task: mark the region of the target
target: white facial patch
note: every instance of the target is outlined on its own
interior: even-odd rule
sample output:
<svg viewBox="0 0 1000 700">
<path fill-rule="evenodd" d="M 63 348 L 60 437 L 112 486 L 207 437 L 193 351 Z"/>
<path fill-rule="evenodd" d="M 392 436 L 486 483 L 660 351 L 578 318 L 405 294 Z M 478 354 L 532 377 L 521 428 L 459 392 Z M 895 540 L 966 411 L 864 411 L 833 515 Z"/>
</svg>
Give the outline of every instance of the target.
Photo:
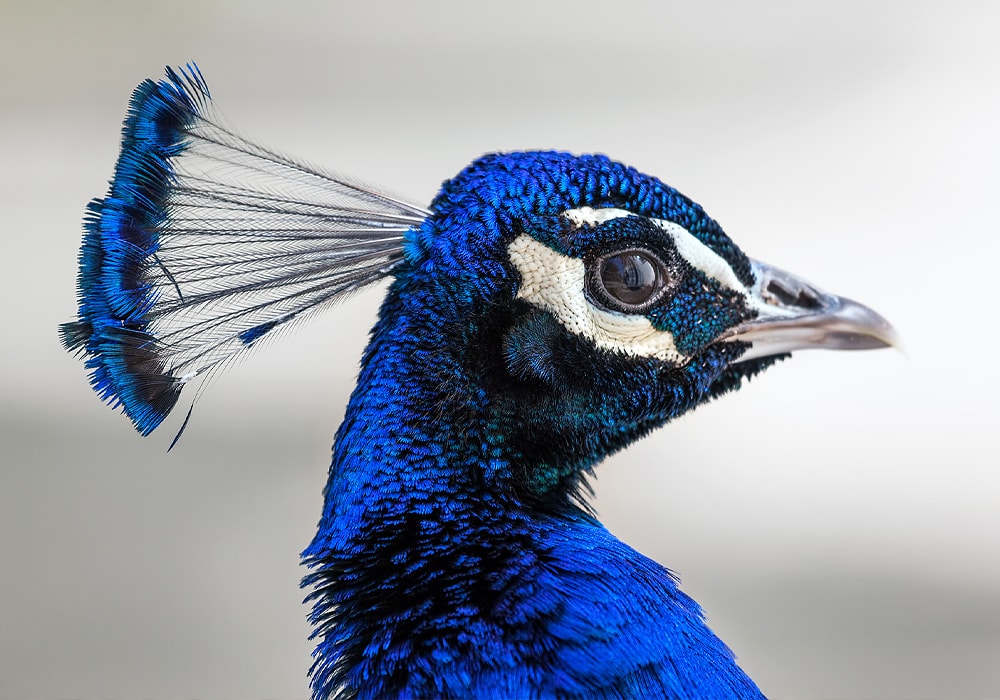
<svg viewBox="0 0 1000 700">
<path fill-rule="evenodd" d="M 672 334 L 655 329 L 645 316 L 626 314 L 604 310 L 593 305 L 585 295 L 585 266 L 582 260 L 563 255 L 526 234 L 520 234 L 510 245 L 507 252 L 521 276 L 521 285 L 517 296 L 540 308 L 552 313 L 568 331 L 588 339 L 598 347 L 637 356 L 654 357 L 678 365 L 689 359 L 677 350 Z"/>
<path fill-rule="evenodd" d="M 588 339 L 599 347 L 636 356 L 652 357 L 677 365 L 683 365 L 690 358 L 677 350 L 673 334 L 655 328 L 644 315 L 609 311 L 594 305 L 585 295 L 586 271 L 583 260 L 563 255 L 526 234 L 520 234 L 509 246 L 508 253 L 522 280 L 517 296 L 540 308 L 552 313 L 567 330 Z M 740 281 L 727 262 L 683 227 L 673 222 L 649 218 L 652 222 L 671 238 L 676 250 L 691 266 L 722 286 L 743 295 L 751 305 L 755 303 L 754 297 Z M 577 227 L 593 227 L 614 219 L 636 215 L 624 209 L 582 207 L 564 212 L 564 216 Z"/>
</svg>

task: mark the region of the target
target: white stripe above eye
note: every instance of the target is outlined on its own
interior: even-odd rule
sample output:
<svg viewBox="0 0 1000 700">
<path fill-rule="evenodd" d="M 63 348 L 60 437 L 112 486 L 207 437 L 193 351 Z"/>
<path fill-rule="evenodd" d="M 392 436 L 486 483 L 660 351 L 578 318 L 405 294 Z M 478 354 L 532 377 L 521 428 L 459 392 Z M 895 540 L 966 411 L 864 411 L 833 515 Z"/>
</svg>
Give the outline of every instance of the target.
<svg viewBox="0 0 1000 700">
<path fill-rule="evenodd" d="M 722 286 L 750 298 L 750 294 L 724 259 L 680 225 L 674 222 L 650 217 L 644 217 L 670 236 L 678 253 L 693 267 L 717 282 Z M 618 218 L 639 216 L 629 211 L 615 208 L 600 208 L 582 207 L 564 211 L 562 215 L 578 226 L 596 226 Z"/>
<path fill-rule="evenodd" d="M 672 333 L 655 329 L 645 316 L 619 313 L 598 308 L 587 299 L 585 292 L 585 266 L 581 259 L 565 256 L 526 234 L 521 234 L 508 246 L 508 255 L 522 277 L 517 296 L 553 314 L 564 328 L 591 341 L 598 347 L 636 356 L 653 357 L 678 366 L 689 359 L 678 351 Z"/>
</svg>

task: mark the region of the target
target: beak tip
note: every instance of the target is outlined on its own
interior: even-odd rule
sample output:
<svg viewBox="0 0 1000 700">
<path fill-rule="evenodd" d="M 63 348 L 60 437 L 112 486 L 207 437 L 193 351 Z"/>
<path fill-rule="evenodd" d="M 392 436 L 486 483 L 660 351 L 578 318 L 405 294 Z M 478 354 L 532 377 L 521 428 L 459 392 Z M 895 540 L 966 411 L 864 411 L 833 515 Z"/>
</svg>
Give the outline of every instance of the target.
<svg viewBox="0 0 1000 700">
<path fill-rule="evenodd" d="M 832 312 L 830 326 L 832 330 L 842 328 L 858 339 L 855 343 L 847 343 L 834 349 L 871 349 L 894 348 L 903 351 L 903 345 L 901 337 L 893 325 L 881 315 L 864 305 L 847 298 L 839 297 L 836 304 L 837 308 Z"/>
<path fill-rule="evenodd" d="M 885 347 L 889 347 L 900 353 L 905 357 L 909 357 L 908 347 L 897 330 L 892 326 L 887 324 L 886 333 L 882 340 L 886 343 Z"/>
</svg>

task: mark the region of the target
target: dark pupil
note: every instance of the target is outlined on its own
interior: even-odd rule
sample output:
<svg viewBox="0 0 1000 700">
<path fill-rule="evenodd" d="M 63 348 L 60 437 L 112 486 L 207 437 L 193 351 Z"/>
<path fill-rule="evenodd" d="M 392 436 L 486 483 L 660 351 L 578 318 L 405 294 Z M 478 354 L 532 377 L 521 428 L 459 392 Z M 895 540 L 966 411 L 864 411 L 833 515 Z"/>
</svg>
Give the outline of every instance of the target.
<svg viewBox="0 0 1000 700">
<path fill-rule="evenodd" d="M 649 258 L 637 252 L 628 252 L 605 259 L 601 269 L 601 279 L 606 290 L 611 296 L 625 304 L 641 304 L 650 298 L 658 289 L 658 277 L 657 268 Z"/>
</svg>

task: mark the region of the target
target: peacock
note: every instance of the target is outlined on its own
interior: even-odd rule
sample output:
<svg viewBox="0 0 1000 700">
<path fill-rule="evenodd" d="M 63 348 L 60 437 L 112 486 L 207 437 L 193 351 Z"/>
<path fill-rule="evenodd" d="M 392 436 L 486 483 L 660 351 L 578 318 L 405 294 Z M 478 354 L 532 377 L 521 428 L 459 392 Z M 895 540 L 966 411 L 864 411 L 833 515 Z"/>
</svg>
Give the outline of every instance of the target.
<svg viewBox="0 0 1000 700">
<path fill-rule="evenodd" d="M 763 697 L 670 571 L 609 534 L 589 504 L 589 481 L 599 461 L 695 406 L 730 391 L 796 349 L 877 349 L 895 343 L 894 329 L 873 310 L 746 256 L 702 207 L 662 182 L 607 157 L 548 151 L 482 155 L 446 183 L 426 209 L 371 185 L 285 157 L 240 135 L 214 111 L 209 88 L 197 66 L 189 64 L 136 87 L 124 122 L 121 150 L 107 195 L 88 204 L 79 261 L 77 320 L 60 326 L 62 343 L 84 359 L 94 391 L 147 435 L 173 410 L 185 385 L 207 377 L 324 307 L 383 279 L 390 280 L 334 448 L 318 531 L 302 555 L 316 647 L 310 675 L 314 698 L 486 698 Z"/>
</svg>

